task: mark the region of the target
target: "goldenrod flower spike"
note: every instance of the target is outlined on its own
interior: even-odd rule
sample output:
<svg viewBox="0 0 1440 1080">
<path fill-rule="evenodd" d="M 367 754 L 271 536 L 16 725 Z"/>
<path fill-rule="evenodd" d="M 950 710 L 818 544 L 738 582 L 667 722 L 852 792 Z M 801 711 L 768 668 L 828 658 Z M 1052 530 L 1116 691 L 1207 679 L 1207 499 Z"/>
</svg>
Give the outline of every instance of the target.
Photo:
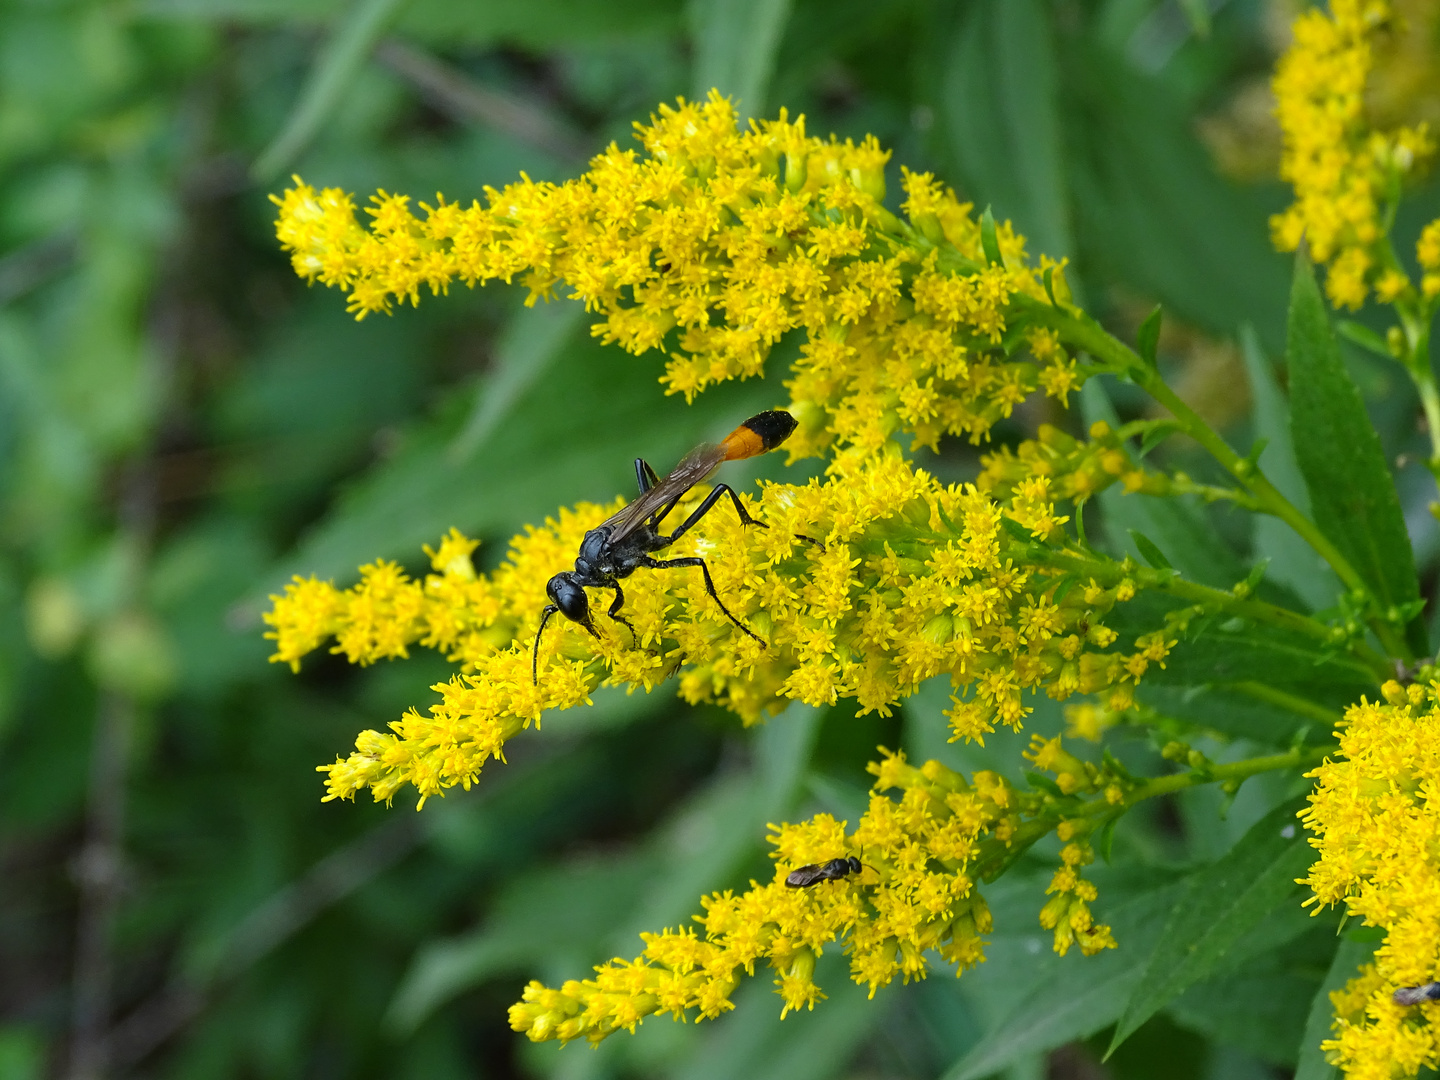
<svg viewBox="0 0 1440 1080">
<path fill-rule="evenodd" d="M 1295 203 L 1271 220 L 1273 240 L 1281 250 L 1295 250 L 1303 238 L 1316 262 L 1328 265 L 1326 291 L 1333 305 L 1359 309 L 1373 287 L 1382 302 L 1391 303 L 1410 292 L 1413 286 L 1387 250 L 1388 206 L 1401 179 L 1414 173 L 1434 152 L 1434 140 L 1424 124 L 1388 132 L 1372 131 L 1366 112 L 1366 82 L 1375 64 L 1374 50 L 1377 34 L 1392 23 L 1391 5 L 1383 0 L 1331 0 L 1328 13 L 1317 7 L 1302 12 L 1293 23 L 1294 43 L 1278 63 L 1273 81 L 1277 114 L 1284 140 L 1280 177 L 1294 185 Z"/>
<path fill-rule="evenodd" d="M 1401 1006 L 1394 1001 L 1395 990 L 1432 982 L 1440 970 L 1440 834 L 1440 817 L 1435 811 L 1440 795 L 1440 683 L 1404 686 L 1392 681 L 1382 688 L 1382 701 L 1362 701 L 1348 710 L 1338 731 L 1339 753 L 1308 774 L 1318 783 L 1302 816 L 1320 856 L 1304 880 L 1315 893 L 1306 904 L 1340 904 L 1363 924 L 1383 928 L 1385 937 L 1369 966 L 1332 998 L 1336 1009 L 1334 1038 L 1323 1044 L 1331 1060 L 1340 1065 L 1350 1080 L 1415 1076 L 1421 1068 L 1440 1068 L 1440 1003 Z"/>
<path fill-rule="evenodd" d="M 566 982 L 557 990 L 532 981 L 510 1011 L 511 1026 L 536 1041 L 586 1038 L 596 1043 L 619 1029 L 632 1030 L 650 1014 L 710 1019 L 733 1007 L 730 999 L 743 974 L 753 976 L 760 961 L 772 968 L 784 1015 L 825 998 L 813 979 L 815 961 L 827 945 L 840 943 L 850 959 L 851 978 L 875 992 L 898 977 L 906 981 L 925 977 L 935 956 L 961 973 L 984 960 L 982 937 L 993 929 L 990 913 L 967 868 L 984 854 L 983 840 L 1013 835 L 1018 818 L 1015 793 L 994 773 L 979 773 L 970 781 L 933 760 L 918 769 L 905 763 L 903 755 L 887 753 L 869 769 L 877 778 L 869 806 L 853 833 L 826 813 L 796 825 L 771 826 L 776 871 L 769 884 L 754 882 L 744 894 L 716 893 L 702 900 L 705 914 L 694 917 L 704 933 L 681 929 L 642 935 L 647 949 L 633 962 L 615 960 L 596 968 L 593 979 Z M 863 873 L 805 888 L 786 887 L 785 877 L 795 867 L 854 854 L 864 857 Z M 883 793 L 898 789 L 898 802 Z"/>
<path fill-rule="evenodd" d="M 435 687 L 442 699 L 424 715 L 412 709 L 386 732 L 363 732 L 352 755 L 327 767 L 328 798 L 348 797 L 367 786 L 379 800 L 409 782 L 424 799 L 457 784 L 468 786 L 506 741 L 550 709 L 579 705 L 602 682 L 649 690 L 673 675 L 688 702 L 718 701 L 751 723 L 797 699 L 817 706 L 852 697 L 862 711 L 886 713 L 934 675 L 948 674 L 956 693 L 950 715 L 955 737 L 981 741 L 999 722 L 1017 728 L 1028 711 L 1021 692 L 1041 688 L 1059 700 L 1078 692 L 1108 692 L 1111 708 L 1127 708 L 1136 681 L 1174 645 L 1161 634 L 1139 638 L 1133 655 L 1108 650 L 1117 636 L 1102 623 L 1106 611 L 1135 594 L 1133 582 L 1079 585 L 1060 593 L 1060 571 L 1034 565 L 1035 551 L 1064 549 L 1064 533 L 1042 477 L 1000 504 L 972 487 L 946 486 L 895 456 L 885 456 L 846 480 L 767 486 L 751 511 L 769 528 L 745 530 L 735 514 L 711 513 L 675 546 L 677 555 L 703 554 L 726 605 L 766 640 L 764 645 L 741 634 L 708 597 L 699 573 L 643 571 L 626 580 L 626 612 L 637 635 L 601 616 L 599 640 L 566 622 L 541 644 L 539 685 L 531 682 L 529 653 L 549 576 L 574 558 L 582 536 L 617 508 L 584 503 L 513 540 L 508 560 L 491 576 L 476 575 L 468 558 L 474 543 L 453 532 L 432 555 L 433 574 L 413 582 L 391 563 L 368 566 L 350 590 L 297 578 L 265 617 L 278 648 L 272 659 L 293 665 L 331 635 L 334 650 L 361 664 L 402 655 L 414 643 L 439 649 L 463 666 L 460 675 Z M 677 514 L 705 495 L 697 488 Z"/>
<path fill-rule="evenodd" d="M 636 132 L 646 156 L 611 145 L 581 177 L 558 185 L 522 181 L 485 194 L 487 206 L 438 201 L 413 213 L 408 197 L 381 192 L 371 200 L 369 229 L 357 224 L 352 197 L 336 189 L 317 190 L 299 179 L 278 198 L 277 234 L 301 277 L 350 291 L 349 308 L 359 317 L 462 284 L 520 280 L 535 302 L 563 286 L 597 316 L 592 333 L 633 353 L 669 349 L 664 382 L 670 392 L 692 395 L 721 380 L 760 374 L 770 349 L 785 333 L 800 329 L 806 337 L 788 385 L 800 430 L 788 445 L 796 457 L 849 447 L 851 465 L 905 431 L 915 444 L 935 447 L 944 433 L 978 440 L 1037 387 L 1063 401 L 1082 379 L 1053 332 L 1030 331 L 1027 355 L 1005 341 L 1012 296 L 1067 300 L 1062 265 L 1042 257 L 1038 269 L 1025 261 L 1024 241 L 1003 224 L 995 233 L 1003 262 L 990 264 L 970 208 L 928 175 L 902 170 L 907 224 L 883 208 L 885 151 L 871 137 L 858 145 L 807 136 L 803 118 L 758 122 L 741 132 L 731 103 L 714 93 L 706 103 L 665 106 Z"/>
</svg>

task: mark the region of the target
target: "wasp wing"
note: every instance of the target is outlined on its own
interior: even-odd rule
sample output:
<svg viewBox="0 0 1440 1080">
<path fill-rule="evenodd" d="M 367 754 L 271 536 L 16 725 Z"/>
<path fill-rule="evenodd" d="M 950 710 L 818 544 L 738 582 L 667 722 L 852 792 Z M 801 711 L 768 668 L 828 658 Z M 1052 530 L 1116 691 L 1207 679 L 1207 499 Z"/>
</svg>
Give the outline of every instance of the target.
<svg viewBox="0 0 1440 1080">
<path fill-rule="evenodd" d="M 669 473 L 660 479 L 650 488 L 602 523 L 601 527 L 611 529 L 609 541 L 615 544 L 653 517 L 654 526 L 684 494 L 711 474 L 725 458 L 725 448 L 714 444 L 704 444 L 691 452 Z"/>
</svg>

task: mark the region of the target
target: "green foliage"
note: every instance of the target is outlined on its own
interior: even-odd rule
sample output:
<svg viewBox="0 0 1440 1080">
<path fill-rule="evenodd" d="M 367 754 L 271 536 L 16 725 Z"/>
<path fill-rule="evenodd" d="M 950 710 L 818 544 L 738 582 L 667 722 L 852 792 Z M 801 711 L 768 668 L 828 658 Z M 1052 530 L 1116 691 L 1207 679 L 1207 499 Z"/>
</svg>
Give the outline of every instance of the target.
<svg viewBox="0 0 1440 1080">
<path fill-rule="evenodd" d="M 864 805 L 862 766 L 876 742 L 1019 778 L 1021 738 L 1003 730 L 981 747 L 944 743 L 948 686 L 924 686 L 897 718 L 795 708 L 755 732 L 670 695 L 601 695 L 584 717 L 545 718 L 478 787 L 425 808 L 323 805 L 314 766 L 347 751 L 357 729 L 389 723 L 450 670 L 431 653 L 361 671 L 320 656 L 297 678 L 267 662 L 258 613 L 293 572 L 350 582 L 360 564 L 384 557 L 423 567 L 420 548 L 454 525 L 483 539 L 479 563 L 496 564 L 510 535 L 568 503 L 628 492 L 636 455 L 660 464 L 777 401 L 795 342 L 778 347 L 767 379 L 719 387 L 689 404 L 659 394 L 659 362 L 600 346 L 574 304 L 522 308 L 517 290 L 462 296 L 355 325 L 337 295 L 299 284 L 273 242 L 267 191 L 291 167 L 320 184 L 470 199 L 525 172 L 563 179 L 663 100 L 718 84 L 752 113 L 806 112 L 812 131 L 878 136 L 902 163 L 938 173 L 989 214 L 985 248 L 999 260 L 993 222 L 1012 220 L 1033 251 L 1068 257 L 1088 308 L 1162 372 L 1182 367 L 1171 324 L 1242 341 L 1255 409 L 1220 375 L 1233 407 L 1216 421 L 1237 446 L 1268 439 L 1259 464 L 1350 558 L 1381 604 L 1404 615 L 1434 574 L 1434 543 L 1415 561 L 1405 527 L 1430 495 L 1394 482 L 1386 458 L 1418 446 L 1408 411 L 1366 413 L 1307 267 L 1297 267 L 1289 312 L 1288 400 L 1266 358 L 1285 345 L 1285 265 L 1265 244 L 1273 191 L 1221 177 L 1195 133 L 1199 111 L 1241 89 L 1266 44 L 1255 5 L 1182 5 L 1193 26 L 1171 57 L 1145 52 L 1147 4 L 1052 5 L 1036 0 L 859 2 L 316 0 L 81 0 L 0 8 L 0 861 L 1 1080 L 66 1073 L 76 988 L 105 991 L 104 975 L 76 973 L 79 913 L 107 918 L 112 1074 L 167 1078 L 753 1077 L 798 1080 L 865 1073 L 957 1079 L 1038 1076 L 1057 1049 L 1095 1071 L 1109 1041 L 1131 1037 L 1097 1076 L 1171 1076 L 1169 1040 L 1194 1048 L 1195 1077 L 1247 1076 L 1269 1062 L 1320 1080 L 1328 999 L 1368 946 L 1266 917 L 1303 868 L 1304 839 L 1276 839 L 1295 792 L 1251 781 L 1231 818 L 1138 810 L 1116 827 L 1098 901 L 1121 946 L 1094 958 L 1056 957 L 1035 919 L 1054 851 L 1024 855 L 991 896 L 997 927 L 986 965 L 955 983 L 944 975 L 867 1000 L 831 950 L 818 972 L 830 1000 L 782 1022 L 767 977 L 740 993 L 736 1013 L 703 1028 L 655 1022 L 598 1050 L 522 1045 L 503 1018 L 524 979 L 581 977 L 592 963 L 636 951 L 636 932 L 684 922 L 700 894 L 769 875 L 764 826 L 824 809 L 852 819 Z M 1373 671 L 1312 639 L 1220 618 L 1197 619 L 1139 696 L 1217 754 L 1324 744 L 1330 714 L 1373 686 Z M 1270 559 L 1255 595 L 1320 611 L 1334 606 L 1338 586 L 1284 523 L 1108 489 L 1087 512 L 1095 544 L 1224 590 Z M 1137 415 L 1133 386 L 1085 387 L 1086 422 Z M 976 475 L 974 448 L 946 445 L 924 464 L 954 481 Z M 79 857 L 87 841 L 115 860 L 118 876 L 86 884 Z M 1116 751 L 1138 773 L 1168 767 L 1139 734 Z M 1026 729 L 1056 735 L 1061 713 L 1042 699 Z M 1192 451 L 1170 441 L 1150 456 L 1197 471 Z M 734 472 L 737 484 L 784 467 L 774 459 Z"/>
<path fill-rule="evenodd" d="M 1415 650 L 1427 653 L 1423 621 L 1408 612 L 1420 595 L 1414 559 L 1402 511 L 1378 435 L 1368 419 L 1360 393 L 1343 364 L 1330 326 L 1328 313 L 1307 258 L 1297 257 L 1290 305 L 1287 356 L 1291 380 L 1291 427 L 1297 462 L 1306 480 L 1315 523 L 1341 549 L 1384 609 L 1405 613 Z"/>
</svg>

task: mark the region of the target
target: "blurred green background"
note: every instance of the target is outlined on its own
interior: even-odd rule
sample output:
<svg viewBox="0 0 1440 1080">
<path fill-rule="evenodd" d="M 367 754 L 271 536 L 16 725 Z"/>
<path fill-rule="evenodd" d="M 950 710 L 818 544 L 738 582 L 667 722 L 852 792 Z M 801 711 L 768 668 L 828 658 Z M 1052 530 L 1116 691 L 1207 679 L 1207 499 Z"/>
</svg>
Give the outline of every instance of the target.
<svg viewBox="0 0 1440 1080">
<path fill-rule="evenodd" d="M 268 662 L 259 613 L 294 571 L 352 582 L 358 565 L 384 555 L 423 571 L 420 547 L 453 525 L 482 538 L 481 567 L 499 562 L 508 536 L 567 502 L 628 491 L 637 454 L 661 467 L 754 409 L 784 402 L 782 344 L 767 381 L 718 388 L 690 407 L 660 394 L 658 362 L 592 344 L 575 304 L 523 309 L 519 290 L 496 287 L 353 323 L 338 294 L 298 282 L 274 242 L 268 194 L 293 170 L 313 184 L 468 199 L 517 176 L 563 180 L 662 101 L 719 87 L 751 113 L 804 112 L 814 133 L 876 134 L 901 163 L 935 172 L 1030 236 L 1031 250 L 1071 256 L 1077 294 L 1127 337 L 1156 301 L 1169 318 L 1162 348 L 1183 394 L 1248 447 L 1249 401 L 1236 331 L 1253 326 L 1253 355 L 1281 350 L 1289 263 L 1269 250 L 1265 217 L 1284 203 L 1265 82 L 1293 10 L 1257 0 L 605 0 L 7 0 L 0 8 L 0 1078 L 146 1076 L 183 1078 L 748 1077 L 1242 1078 L 1286 1075 L 1334 946 L 1333 922 L 1284 923 L 1263 963 L 1241 964 L 1188 992 L 1102 1068 L 1097 1057 L 1126 985 L 1126 950 L 1154 921 L 1145 890 L 1225 847 L 1285 792 L 1255 783 L 1220 822 L 1213 791 L 1137 816 L 1117 840 L 1130 869 L 1098 872 L 1101 916 L 1114 924 L 1123 948 L 1093 960 L 1055 958 L 1035 920 L 1052 865 L 1041 852 L 988 892 L 998 920 L 988 964 L 958 982 L 943 975 L 866 1000 L 828 956 L 827 1003 L 784 1024 L 763 973 L 719 1023 L 655 1021 L 600 1048 L 528 1045 L 508 1031 L 504 1010 L 531 976 L 554 983 L 640 946 L 635 933 L 685 921 L 702 893 L 768 875 L 764 824 L 825 809 L 855 820 L 877 743 L 1018 777 L 1020 738 L 965 749 L 945 744 L 946 686 L 929 686 L 891 719 L 795 708 L 750 733 L 724 712 L 682 707 L 668 694 L 599 693 L 596 705 L 517 739 L 477 786 L 426 807 L 323 804 L 315 766 L 347 751 L 356 732 L 430 701 L 448 666 L 432 654 L 361 670 L 321 654 L 297 677 Z M 1414 444 L 1413 404 L 1395 372 L 1356 360 L 1394 453 Z M 951 479 L 974 475 L 974 451 L 950 446 L 926 463 Z M 1232 561 L 1252 544 L 1243 521 L 1213 519 Z M 1081 427 L 1042 404 L 1021 410 L 1006 439 L 1044 420 Z M 1431 494 L 1419 469 L 1400 475 L 1417 523 Z M 1058 729 L 1057 709 L 1040 701 L 1034 728 Z M 1435 536 L 1417 524 L 1423 563 L 1434 562 Z"/>
</svg>

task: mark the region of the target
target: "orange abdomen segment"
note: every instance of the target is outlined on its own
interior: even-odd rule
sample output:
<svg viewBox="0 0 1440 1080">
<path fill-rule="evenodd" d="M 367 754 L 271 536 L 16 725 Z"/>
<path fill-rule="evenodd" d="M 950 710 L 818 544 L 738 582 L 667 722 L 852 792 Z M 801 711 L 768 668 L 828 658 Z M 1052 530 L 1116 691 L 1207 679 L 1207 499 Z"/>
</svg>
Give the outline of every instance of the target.
<svg viewBox="0 0 1440 1080">
<path fill-rule="evenodd" d="M 789 413 L 782 410 L 773 410 L 760 413 L 746 420 L 723 440 L 720 445 L 725 453 L 724 460 L 736 460 L 752 457 L 772 449 L 784 442 L 795 429 L 798 423 Z"/>
</svg>

